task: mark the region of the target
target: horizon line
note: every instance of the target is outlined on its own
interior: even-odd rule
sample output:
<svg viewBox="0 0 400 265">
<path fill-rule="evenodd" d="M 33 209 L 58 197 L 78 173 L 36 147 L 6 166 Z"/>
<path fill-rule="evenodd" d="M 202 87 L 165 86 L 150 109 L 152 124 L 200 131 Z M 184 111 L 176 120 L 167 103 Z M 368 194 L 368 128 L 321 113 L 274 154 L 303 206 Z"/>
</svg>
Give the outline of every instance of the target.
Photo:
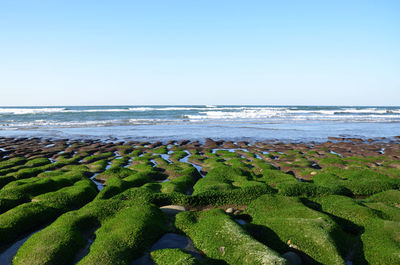
<svg viewBox="0 0 400 265">
<path fill-rule="evenodd" d="M 329 105 L 324 105 L 308 104 L 310 105 L 304 104 L 247 104 L 134 104 L 130 105 L 122 104 L 123 105 L 115 104 L 110 104 L 108 105 L 101 104 L 97 105 L 0 105 L 0 108 L 8 108 L 6 107 L 12 108 L 21 107 L 25 108 L 32 107 L 109 107 L 118 106 L 122 107 L 137 106 L 207 106 L 213 106 L 217 107 L 224 106 L 257 106 L 278 107 L 282 106 L 287 107 L 303 107 L 307 106 L 318 107 L 400 107 L 400 105 Z"/>
</svg>

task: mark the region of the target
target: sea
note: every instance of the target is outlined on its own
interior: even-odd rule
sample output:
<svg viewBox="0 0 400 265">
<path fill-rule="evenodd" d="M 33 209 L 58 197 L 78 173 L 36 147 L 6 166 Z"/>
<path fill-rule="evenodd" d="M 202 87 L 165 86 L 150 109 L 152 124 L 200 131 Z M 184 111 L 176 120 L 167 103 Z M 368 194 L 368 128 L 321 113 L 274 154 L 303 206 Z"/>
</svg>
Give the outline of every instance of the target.
<svg viewBox="0 0 400 265">
<path fill-rule="evenodd" d="M 204 141 L 207 137 L 217 140 L 247 141 L 251 142 L 260 141 L 320 142 L 325 141 L 330 137 L 343 137 L 369 139 L 391 139 L 395 136 L 400 135 L 400 106 L 254 106 L 202 105 L 167 105 L 161 106 L 104 106 L 0 107 L 0 137 L 38 137 L 54 139 L 62 138 L 73 139 L 100 139 L 106 141 L 132 140 L 147 141 L 194 140 Z"/>
</svg>

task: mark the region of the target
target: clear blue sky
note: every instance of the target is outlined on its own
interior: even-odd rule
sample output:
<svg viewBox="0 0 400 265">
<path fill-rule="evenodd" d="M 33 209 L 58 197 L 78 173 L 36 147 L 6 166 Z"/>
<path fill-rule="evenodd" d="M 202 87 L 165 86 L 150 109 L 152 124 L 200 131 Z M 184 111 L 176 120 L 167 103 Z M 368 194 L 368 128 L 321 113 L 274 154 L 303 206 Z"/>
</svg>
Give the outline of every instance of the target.
<svg viewBox="0 0 400 265">
<path fill-rule="evenodd" d="M 0 0 L 0 105 L 26 105 L 183 104 L 269 104 L 326 105 L 400 105 L 400 1 L 375 0 L 287 1 L 237 1 L 207 0 L 113 1 L 39 1 Z"/>
</svg>

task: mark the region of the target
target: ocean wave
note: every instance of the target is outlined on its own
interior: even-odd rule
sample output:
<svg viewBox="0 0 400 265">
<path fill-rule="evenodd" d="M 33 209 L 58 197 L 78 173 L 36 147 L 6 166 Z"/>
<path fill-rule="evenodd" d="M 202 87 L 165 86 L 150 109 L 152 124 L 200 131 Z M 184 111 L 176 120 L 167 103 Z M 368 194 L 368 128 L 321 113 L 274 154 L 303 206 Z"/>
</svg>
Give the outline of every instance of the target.
<svg viewBox="0 0 400 265">
<path fill-rule="evenodd" d="M 194 110 L 205 110 L 209 108 L 203 107 L 136 107 L 134 108 L 129 108 L 130 111 L 177 111 Z"/>
<path fill-rule="evenodd" d="M 368 108 L 363 109 L 353 108 L 345 108 L 341 110 L 336 112 L 335 114 L 349 113 L 366 114 L 383 114 L 390 113 L 390 110 L 386 109 Z"/>
<path fill-rule="evenodd" d="M 129 111 L 150 111 L 154 110 L 154 108 L 148 107 L 135 107 L 133 108 L 129 108 Z"/>
<path fill-rule="evenodd" d="M 243 111 L 237 112 L 211 111 L 205 111 L 195 115 L 185 115 L 184 117 L 194 122 L 208 120 L 240 120 L 244 121 L 249 120 L 266 120 L 270 119 L 289 120 L 314 120 L 339 121 L 343 120 L 354 121 L 373 121 L 400 120 L 400 115 L 394 114 L 395 113 L 389 114 L 385 112 L 385 115 L 378 114 L 379 112 L 374 114 L 362 115 L 355 114 L 351 112 L 345 113 L 342 115 L 336 115 L 335 111 L 294 111 L 266 109 L 258 110 L 250 110 L 248 109 Z"/>
<path fill-rule="evenodd" d="M 283 109 L 279 110 L 283 113 L 294 114 L 317 114 L 330 115 L 334 115 L 336 111 L 334 110 L 311 110 L 293 109 Z"/>
<path fill-rule="evenodd" d="M 220 107 L 208 105 L 206 107 L 202 106 L 196 107 L 139 107 L 129 108 L 130 111 L 184 111 L 186 110 L 193 111 L 218 110 L 242 110 L 247 108 L 245 107 Z"/>
<path fill-rule="evenodd" d="M 176 123 L 182 122 L 184 120 L 176 119 L 159 119 L 154 118 L 150 119 L 129 119 L 129 125 L 142 125 L 159 124 Z"/>
<path fill-rule="evenodd" d="M 136 112 L 169 111 L 185 111 L 212 112 L 220 113 L 221 111 L 234 113 L 233 116 L 243 114 L 235 114 L 238 113 L 246 113 L 243 115 L 258 116 L 284 115 L 291 114 L 295 115 L 300 114 L 316 114 L 331 115 L 354 114 L 400 114 L 400 108 L 382 108 L 370 107 L 366 108 L 354 107 L 328 107 L 324 109 L 321 107 L 314 107 L 278 106 L 224 106 L 206 105 L 204 106 L 175 106 L 133 107 L 115 107 L 117 108 L 107 107 L 94 108 L 89 107 L 85 108 L 79 107 L 31 107 L 33 108 L 23 107 L 19 108 L 15 107 L 0 107 L 0 114 L 13 114 L 17 115 L 22 114 L 56 113 L 103 112 Z"/>
<path fill-rule="evenodd" d="M 127 112 L 132 111 L 128 108 L 119 108 L 111 109 L 107 108 L 99 109 L 80 109 L 58 108 L 0 108 L 0 115 L 3 114 L 19 115 L 28 114 L 40 114 L 49 113 L 47 114 L 56 113 L 81 113 L 102 112 Z"/>
<path fill-rule="evenodd" d="M 107 126 L 121 124 L 121 120 L 104 120 L 98 121 L 100 120 L 94 121 L 65 121 L 43 120 L 34 120 L 32 121 L 26 122 L 22 122 L 4 123 L 0 124 L 0 128 L 4 129 L 5 128 L 17 129 L 20 128 L 28 128 L 49 127 L 77 127 L 100 126 Z"/>
<path fill-rule="evenodd" d="M 0 108 L 0 114 L 11 114 L 15 115 L 34 114 L 46 113 L 59 112 L 63 112 L 67 109 L 63 108 Z"/>
<path fill-rule="evenodd" d="M 102 120 L 80 121 L 64 121 L 46 120 L 42 120 L 24 121 L 8 121 L 0 123 L 0 130 L 13 129 L 18 129 L 51 128 L 71 128 L 94 127 L 121 126 L 132 125 L 142 125 L 159 124 L 163 124 L 177 122 L 182 122 L 182 120 L 160 119 L 124 119 Z"/>
<path fill-rule="evenodd" d="M 127 112 L 131 110 L 127 109 L 123 109 L 119 108 L 121 109 L 94 109 L 78 110 L 66 110 L 63 112 L 84 112 L 82 113 L 87 112 Z"/>
<path fill-rule="evenodd" d="M 339 115 L 348 114 L 361 114 L 365 115 L 370 114 L 400 114 L 400 110 L 396 109 L 379 109 L 375 108 L 359 109 L 353 108 L 333 109 L 327 110 L 305 109 L 290 107 L 222 107 L 207 105 L 206 106 L 192 107 L 177 106 L 169 107 L 131 107 L 127 108 L 105 109 L 70 110 L 65 110 L 65 112 L 143 112 L 166 111 L 164 112 L 173 111 L 198 111 L 199 115 L 204 112 L 208 112 L 212 115 L 216 115 L 218 116 L 221 111 L 228 113 L 224 115 L 232 116 L 232 118 L 245 116 L 246 117 L 257 117 L 261 118 L 264 117 L 283 116 L 305 114 Z M 238 113 L 245 113 L 243 114 L 236 114 Z M 212 114 L 213 111 L 216 114 Z"/>
</svg>

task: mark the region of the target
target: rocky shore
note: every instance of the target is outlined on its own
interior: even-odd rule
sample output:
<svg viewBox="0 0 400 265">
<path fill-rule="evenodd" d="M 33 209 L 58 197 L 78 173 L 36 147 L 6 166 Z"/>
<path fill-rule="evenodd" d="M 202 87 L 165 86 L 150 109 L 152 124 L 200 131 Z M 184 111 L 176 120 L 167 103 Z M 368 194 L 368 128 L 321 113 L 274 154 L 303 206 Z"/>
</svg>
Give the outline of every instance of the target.
<svg viewBox="0 0 400 265">
<path fill-rule="evenodd" d="M 331 138 L 323 143 L 309 143 L 225 141 L 220 140 L 152 142 L 129 141 L 109 142 L 98 140 L 83 140 L 27 138 L 0 138 L 0 264 L 231 264 L 400 264 L 400 136 L 392 139 Z"/>
</svg>

